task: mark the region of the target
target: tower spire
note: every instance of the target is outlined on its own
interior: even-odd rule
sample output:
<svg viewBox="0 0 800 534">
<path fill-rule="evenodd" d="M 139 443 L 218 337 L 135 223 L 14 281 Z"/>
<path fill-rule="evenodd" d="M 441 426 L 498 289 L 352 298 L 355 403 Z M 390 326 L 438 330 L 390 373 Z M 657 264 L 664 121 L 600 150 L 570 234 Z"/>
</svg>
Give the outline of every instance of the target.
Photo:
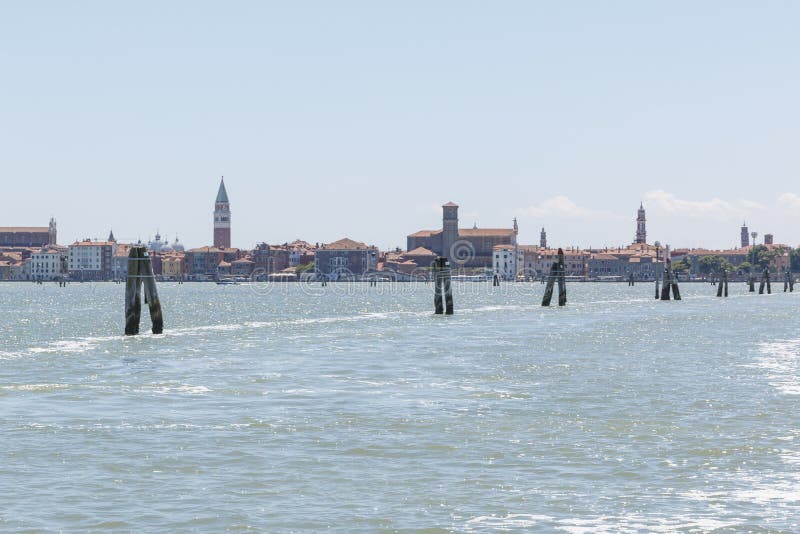
<svg viewBox="0 0 800 534">
<path fill-rule="evenodd" d="M 229 199 L 227 193 L 224 182 L 224 177 L 222 175 L 215 203 L 213 243 L 216 248 L 231 248 L 231 216 Z"/>
</svg>

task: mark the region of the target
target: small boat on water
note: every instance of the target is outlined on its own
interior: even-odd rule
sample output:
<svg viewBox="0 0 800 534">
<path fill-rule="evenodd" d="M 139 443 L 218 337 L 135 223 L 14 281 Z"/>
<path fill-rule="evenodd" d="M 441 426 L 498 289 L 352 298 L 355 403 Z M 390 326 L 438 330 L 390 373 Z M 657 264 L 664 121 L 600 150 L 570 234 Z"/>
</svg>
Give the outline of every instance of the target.
<svg viewBox="0 0 800 534">
<path fill-rule="evenodd" d="M 221 279 L 223 280 L 219 280 L 215 283 L 218 285 L 239 285 L 239 282 L 233 280 L 227 279 Z"/>
</svg>

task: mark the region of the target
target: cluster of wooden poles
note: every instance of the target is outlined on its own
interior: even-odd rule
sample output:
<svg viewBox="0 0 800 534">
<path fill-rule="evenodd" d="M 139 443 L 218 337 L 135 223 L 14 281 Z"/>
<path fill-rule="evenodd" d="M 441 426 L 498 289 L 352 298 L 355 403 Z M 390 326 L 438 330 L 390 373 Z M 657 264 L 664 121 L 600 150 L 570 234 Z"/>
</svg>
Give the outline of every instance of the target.
<svg viewBox="0 0 800 534">
<path fill-rule="evenodd" d="M 163 333 L 163 320 L 160 302 L 157 292 L 155 279 L 150 258 L 144 246 L 132 246 L 128 258 L 128 272 L 126 284 L 125 303 L 125 335 L 135 335 L 139 333 L 141 310 L 141 295 L 143 286 L 145 303 L 149 305 L 153 334 L 159 334 Z"/>
</svg>

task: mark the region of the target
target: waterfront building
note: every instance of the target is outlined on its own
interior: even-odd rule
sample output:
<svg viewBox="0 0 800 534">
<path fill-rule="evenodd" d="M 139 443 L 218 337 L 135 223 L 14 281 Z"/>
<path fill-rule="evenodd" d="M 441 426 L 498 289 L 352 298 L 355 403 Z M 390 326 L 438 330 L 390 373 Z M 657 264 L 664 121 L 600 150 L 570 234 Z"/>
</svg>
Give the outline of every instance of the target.
<svg viewBox="0 0 800 534">
<path fill-rule="evenodd" d="M 458 210 L 459 206 L 452 202 L 442 205 L 442 230 L 422 230 L 407 236 L 407 250 L 411 251 L 421 247 L 430 251 L 439 256 L 449 257 L 452 267 L 482 267 L 491 268 L 493 264 L 493 248 L 497 245 L 509 245 L 513 247 L 516 243 L 516 236 L 514 228 L 491 228 L 483 229 L 476 226 L 472 228 L 458 228 Z"/>
<path fill-rule="evenodd" d="M 55 219 L 51 218 L 48 227 L 0 227 L 0 247 L 44 247 L 50 245 L 56 245 L 57 241 L 57 231 Z"/>
<path fill-rule="evenodd" d="M 323 276 L 330 280 L 351 279 L 358 279 L 366 273 L 377 269 L 378 259 L 378 249 L 374 246 L 369 246 L 364 243 L 345 238 L 332 243 L 324 244 L 315 251 L 315 270 L 318 277 Z"/>
<path fill-rule="evenodd" d="M 224 182 L 224 176 L 220 183 L 217 196 L 215 201 L 214 220 L 213 246 L 222 249 L 226 249 L 231 247 L 231 218 L 230 205 Z"/>
<path fill-rule="evenodd" d="M 28 261 L 29 279 L 34 280 L 49 281 L 63 278 L 67 276 L 68 272 L 68 251 L 67 247 L 52 246 L 50 247 L 44 247 L 38 251 L 33 253 Z"/>
<path fill-rule="evenodd" d="M 773 234 L 765 234 L 764 237 L 764 244 L 767 245 L 773 245 L 774 238 Z"/>
<path fill-rule="evenodd" d="M 505 280 L 511 281 L 516 279 L 518 260 L 522 257 L 524 262 L 524 252 L 523 247 L 517 247 L 510 245 L 496 245 L 493 249 L 493 264 L 492 269 L 494 274 Z"/>
<path fill-rule="evenodd" d="M 255 264 L 249 257 L 244 257 L 231 262 L 230 272 L 232 276 L 239 277 L 249 277 L 253 274 L 254 270 Z"/>
<path fill-rule="evenodd" d="M 646 217 L 645 210 L 642 203 L 640 203 L 640 207 L 637 213 L 637 221 L 636 236 L 634 242 L 636 244 L 646 244 Z"/>
<path fill-rule="evenodd" d="M 266 275 L 284 270 L 290 266 L 291 251 L 288 246 L 273 246 L 266 243 L 260 243 L 255 247 L 251 253 L 251 259 L 253 263 L 253 271 L 259 280 L 265 279 Z"/>
<path fill-rule="evenodd" d="M 179 252 L 173 252 L 162 255 L 162 278 L 166 280 L 181 280 L 184 275 L 184 254 Z"/>
<path fill-rule="evenodd" d="M 113 279 L 114 273 L 114 263 L 113 259 L 117 250 L 117 243 L 108 241 L 93 241 L 87 239 L 69 245 L 68 256 L 68 267 L 69 275 L 72 280 L 85 281 L 92 280 L 96 281 Z"/>
</svg>

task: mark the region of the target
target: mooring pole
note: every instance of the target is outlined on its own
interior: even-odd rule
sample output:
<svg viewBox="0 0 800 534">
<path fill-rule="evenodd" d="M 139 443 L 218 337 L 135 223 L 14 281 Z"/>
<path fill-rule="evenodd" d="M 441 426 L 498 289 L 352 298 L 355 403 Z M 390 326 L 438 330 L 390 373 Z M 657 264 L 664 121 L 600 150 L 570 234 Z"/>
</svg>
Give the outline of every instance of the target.
<svg viewBox="0 0 800 534">
<path fill-rule="evenodd" d="M 542 301 L 542 306 L 550 306 L 554 285 L 557 276 L 558 270 L 558 266 L 555 262 L 551 267 L 549 275 L 547 279 L 546 286 Z"/>
<path fill-rule="evenodd" d="M 126 282 L 125 305 L 125 316 L 126 320 L 125 329 L 125 335 L 135 335 L 139 333 L 139 329 L 141 309 L 141 299 L 140 295 L 141 279 L 139 275 L 140 262 L 139 259 L 139 252 L 142 247 L 131 247 L 128 258 L 128 273 Z"/>
<path fill-rule="evenodd" d="M 141 313 L 141 291 L 144 286 L 145 301 L 149 306 L 153 334 L 163 334 L 163 317 L 150 258 L 144 246 L 134 246 L 129 250 L 128 269 L 125 297 L 125 314 L 126 320 L 125 335 L 135 335 L 139 333 Z"/>
<path fill-rule="evenodd" d="M 661 301 L 666 301 L 670 300 L 671 277 L 670 264 L 670 260 L 666 260 L 665 265 L 664 275 L 662 284 L 661 297 Z"/>
<path fill-rule="evenodd" d="M 657 301 L 660 297 L 659 284 L 659 271 L 656 267 L 655 272 L 655 298 Z"/>
<path fill-rule="evenodd" d="M 567 302 L 567 295 L 565 279 L 565 262 L 563 250 L 560 247 L 558 250 L 558 277 L 559 299 L 559 306 L 565 306 Z"/>
<path fill-rule="evenodd" d="M 141 247 L 140 251 L 141 255 L 140 263 L 144 266 L 144 273 L 140 267 L 140 273 L 143 277 L 142 282 L 144 290 L 145 302 L 148 303 L 152 325 L 152 334 L 163 334 L 163 319 L 160 301 L 157 291 L 155 279 L 150 258 L 145 249 Z"/>
<path fill-rule="evenodd" d="M 630 273 L 629 276 L 628 281 L 628 285 L 632 287 L 633 287 L 635 282 L 633 273 Z"/>
<path fill-rule="evenodd" d="M 449 262 L 446 257 L 438 257 L 433 264 L 433 268 L 435 291 L 434 298 L 435 314 L 440 314 L 453 315 L 453 304 L 450 267 Z"/>
<path fill-rule="evenodd" d="M 769 267 L 765 268 L 765 272 L 764 276 L 766 281 L 767 293 L 771 295 L 771 284 Z"/>
<path fill-rule="evenodd" d="M 762 274 L 762 278 L 759 285 L 759 294 L 763 294 L 765 286 L 768 294 L 771 294 L 771 287 L 770 280 L 769 269 L 770 268 L 766 267 Z"/>
<path fill-rule="evenodd" d="M 727 269 L 723 271 L 724 292 L 724 297 L 728 297 L 728 291 L 729 287 L 728 278 L 728 274 Z"/>
<path fill-rule="evenodd" d="M 672 273 L 671 280 L 671 284 L 673 296 L 673 299 L 677 301 L 681 300 L 681 297 L 678 283 L 679 279 L 677 273 Z"/>
<path fill-rule="evenodd" d="M 749 292 L 755 292 L 755 279 L 754 274 L 750 273 L 748 278 L 749 286 Z"/>
<path fill-rule="evenodd" d="M 496 287 L 500 285 L 499 275 L 498 274 L 494 274 L 493 277 L 493 287 Z"/>
<path fill-rule="evenodd" d="M 784 292 L 787 292 L 789 288 L 789 283 L 790 277 L 788 269 L 785 271 L 784 280 Z"/>
<path fill-rule="evenodd" d="M 717 285 L 717 297 L 722 297 L 723 295 L 724 287 L 724 283 L 723 279 L 725 271 L 723 271 L 723 273 L 719 278 L 719 282 Z"/>
</svg>

